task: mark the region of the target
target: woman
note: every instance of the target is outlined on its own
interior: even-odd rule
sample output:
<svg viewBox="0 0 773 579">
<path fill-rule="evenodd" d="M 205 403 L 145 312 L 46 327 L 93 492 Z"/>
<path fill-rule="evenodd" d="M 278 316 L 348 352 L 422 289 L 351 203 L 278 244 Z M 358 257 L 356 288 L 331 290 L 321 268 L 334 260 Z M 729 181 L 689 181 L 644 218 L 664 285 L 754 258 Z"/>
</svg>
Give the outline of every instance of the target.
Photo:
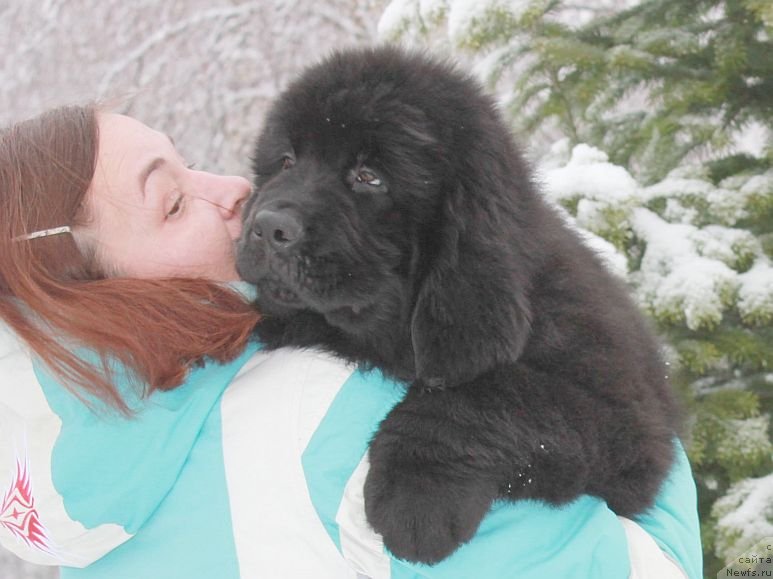
<svg viewBox="0 0 773 579">
<path fill-rule="evenodd" d="M 266 353 L 248 337 L 259 316 L 239 292 L 232 245 L 240 232 L 240 206 L 250 190 L 247 180 L 201 172 L 181 159 L 170 139 L 133 119 L 87 107 L 60 108 L 5 130 L 0 138 L 0 372 L 0 543 L 20 556 L 36 563 L 62 566 L 61 578 L 226 579 L 262 577 L 593 577 L 700 577 L 700 553 L 694 487 L 683 451 L 654 508 L 635 522 L 619 519 L 599 500 L 587 496 L 559 510 L 528 501 L 496 505 L 473 540 L 437 566 L 412 565 L 389 557 L 365 522 L 361 486 L 367 467 L 367 440 L 403 390 L 376 373 L 365 374 L 318 352 L 282 351 Z"/>
</svg>

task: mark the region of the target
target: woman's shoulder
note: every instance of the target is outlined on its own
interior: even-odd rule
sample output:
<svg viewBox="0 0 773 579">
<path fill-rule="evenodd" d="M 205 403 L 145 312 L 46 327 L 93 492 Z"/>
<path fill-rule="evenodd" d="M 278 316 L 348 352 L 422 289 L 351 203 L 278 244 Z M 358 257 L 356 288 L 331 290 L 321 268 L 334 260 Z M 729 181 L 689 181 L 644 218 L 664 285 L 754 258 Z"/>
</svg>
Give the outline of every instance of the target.
<svg viewBox="0 0 773 579">
<path fill-rule="evenodd" d="M 35 371 L 35 365 L 30 351 L 26 346 L 6 324 L 0 321 L 0 377 L 0 417 L 4 411 L 7 419 L 8 413 L 13 413 L 18 422 L 23 416 L 38 414 L 46 409 L 45 401 L 40 388 Z M 0 427 L 5 422 L 0 419 Z"/>
<path fill-rule="evenodd" d="M 362 485 L 368 469 L 367 446 L 380 423 L 405 393 L 405 385 L 389 378 L 377 370 L 364 371 L 318 351 L 287 351 L 285 360 L 304 363 L 299 365 L 303 397 L 308 407 L 315 407 L 315 419 L 309 423 L 310 435 L 302 450 L 302 464 L 310 496 L 317 512 L 338 548 L 348 560 L 353 558 L 365 569 L 391 568 L 392 578 L 411 577 L 505 576 L 516 570 L 523 577 L 559 576 L 600 578 L 626 576 L 629 570 L 627 531 L 619 518 L 599 499 L 587 496 L 557 508 L 535 501 L 502 502 L 497 504 L 485 519 L 476 537 L 447 560 L 431 569 L 393 559 L 386 554 L 380 541 L 366 523 L 363 506 Z M 658 497 L 656 506 L 638 523 L 655 538 L 659 546 L 693 577 L 700 566 L 700 544 L 696 540 L 698 527 L 695 515 L 694 484 L 690 475 L 683 449 L 679 445 L 672 476 Z M 327 384 L 328 388 L 324 394 L 314 390 Z"/>
<path fill-rule="evenodd" d="M 0 319 L 0 364 L 11 362 L 11 357 L 13 357 L 13 362 L 17 364 L 19 360 L 29 359 L 28 350 L 14 332 L 4 321 Z"/>
<path fill-rule="evenodd" d="M 380 538 L 370 529 L 365 517 L 362 487 L 368 470 L 367 447 L 380 422 L 405 393 L 405 386 L 376 370 L 366 371 L 352 369 L 337 389 L 302 454 L 303 469 L 312 503 L 333 541 L 346 559 L 363 573 L 403 578 L 484 576 L 489 577 L 522 576 L 527 577 L 560 576 L 604 578 L 626 576 L 628 569 L 625 535 L 617 518 L 601 500 L 585 497 L 559 510 L 531 501 L 497 504 L 484 522 L 475 538 L 449 558 L 431 568 L 394 559 L 384 549 Z"/>
<path fill-rule="evenodd" d="M 175 390 L 154 393 L 146 399 L 139 395 L 133 398 L 134 415 L 128 417 L 106 407 L 92 404 L 63 385 L 5 326 L 0 331 L 0 442 L 0 500 L 18 500 L 18 511 L 35 524 L 26 526 L 0 525 L 0 542 L 23 558 L 37 563 L 81 566 L 97 559 L 135 533 L 154 512 L 177 482 L 180 472 L 194 448 L 199 446 L 203 426 L 209 421 L 228 383 L 250 357 L 249 350 L 228 364 L 207 364 L 190 372 L 184 384 Z M 116 366 L 114 377 L 122 381 L 120 391 L 131 392 L 136 385 Z"/>
</svg>

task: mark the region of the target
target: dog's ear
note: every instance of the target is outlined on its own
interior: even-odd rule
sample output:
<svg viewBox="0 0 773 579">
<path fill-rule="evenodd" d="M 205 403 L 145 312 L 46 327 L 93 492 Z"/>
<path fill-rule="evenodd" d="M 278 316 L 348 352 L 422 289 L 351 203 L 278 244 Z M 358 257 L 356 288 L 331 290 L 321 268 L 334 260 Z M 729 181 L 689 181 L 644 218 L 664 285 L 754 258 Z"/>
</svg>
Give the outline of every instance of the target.
<svg viewBox="0 0 773 579">
<path fill-rule="evenodd" d="M 426 386 L 454 386 L 468 381 L 497 365 L 513 362 L 520 356 L 530 331 L 528 249 L 519 241 L 526 232 L 520 230 L 516 191 L 509 190 L 519 180 L 522 167 L 517 165 L 516 179 L 507 178 L 514 171 L 507 158 L 498 164 L 490 158 L 470 158 L 456 180 L 454 189 L 447 194 L 440 209 L 439 228 L 435 255 L 431 256 L 421 283 L 412 315 L 411 328 L 417 378 Z M 530 182 L 523 181 L 527 196 L 531 193 Z"/>
</svg>

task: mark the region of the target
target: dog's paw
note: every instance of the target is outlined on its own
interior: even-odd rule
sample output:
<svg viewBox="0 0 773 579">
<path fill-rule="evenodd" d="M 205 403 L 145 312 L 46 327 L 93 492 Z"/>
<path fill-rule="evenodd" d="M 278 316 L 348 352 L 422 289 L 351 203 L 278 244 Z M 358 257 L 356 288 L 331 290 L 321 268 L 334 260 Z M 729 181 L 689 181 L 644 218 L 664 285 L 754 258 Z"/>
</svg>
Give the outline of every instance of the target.
<svg viewBox="0 0 773 579">
<path fill-rule="evenodd" d="M 382 535 L 385 546 L 397 557 L 408 561 L 434 564 L 444 559 L 454 552 L 458 547 L 472 538 L 496 496 L 497 487 L 482 480 L 455 478 L 442 469 L 407 467 L 381 465 L 375 469 L 372 465 L 365 483 L 365 508 L 368 521 L 375 531 Z"/>
</svg>

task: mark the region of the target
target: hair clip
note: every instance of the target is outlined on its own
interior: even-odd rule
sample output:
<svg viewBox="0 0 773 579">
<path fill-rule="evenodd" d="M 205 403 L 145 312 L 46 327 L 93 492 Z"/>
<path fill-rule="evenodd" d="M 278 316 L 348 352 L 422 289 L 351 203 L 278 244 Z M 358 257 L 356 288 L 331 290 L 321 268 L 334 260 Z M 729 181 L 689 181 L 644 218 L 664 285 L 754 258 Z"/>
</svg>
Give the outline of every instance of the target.
<svg viewBox="0 0 773 579">
<path fill-rule="evenodd" d="M 65 233 L 71 233 L 71 229 L 70 226 L 63 226 L 59 227 L 41 230 L 26 234 L 15 237 L 13 239 L 14 242 L 25 240 L 30 240 L 38 238 L 50 236 Z"/>
</svg>

